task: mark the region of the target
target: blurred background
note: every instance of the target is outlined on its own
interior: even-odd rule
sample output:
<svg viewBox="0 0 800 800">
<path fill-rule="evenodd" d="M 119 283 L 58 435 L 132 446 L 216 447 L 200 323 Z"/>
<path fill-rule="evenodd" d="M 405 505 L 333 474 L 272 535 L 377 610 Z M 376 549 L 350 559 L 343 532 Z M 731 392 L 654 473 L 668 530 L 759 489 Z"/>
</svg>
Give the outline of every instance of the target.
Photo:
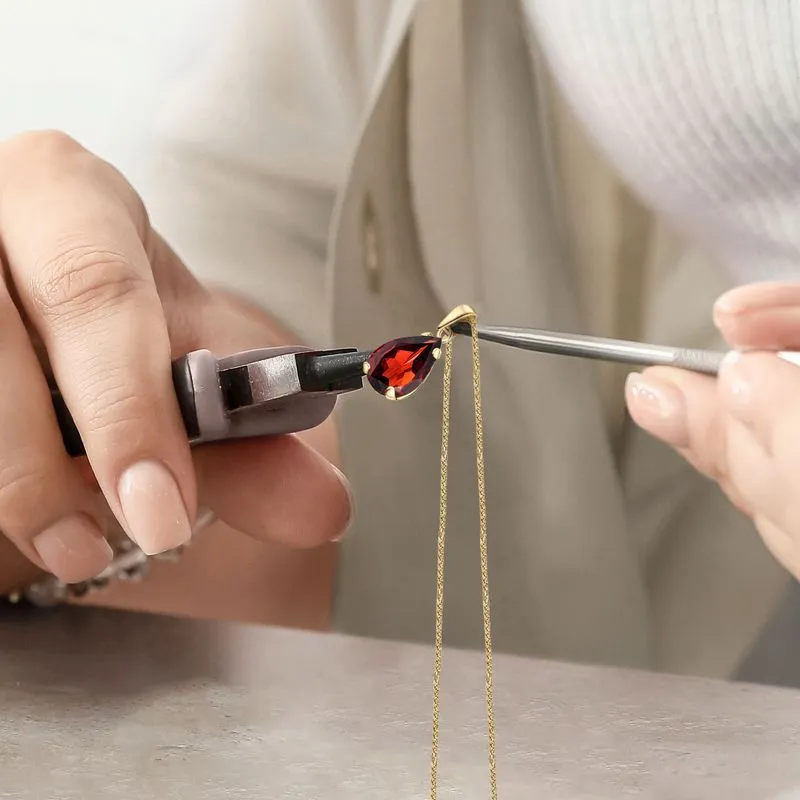
<svg viewBox="0 0 800 800">
<path fill-rule="evenodd" d="M 152 150 L 169 118 L 171 106 L 181 94 L 180 88 L 193 80 L 221 33 L 221 27 L 229 23 L 237 2 L 222 3 L 211 0 L 141 0 L 131 4 L 103 2 L 99 0 L 33 0 L 24 3 L 0 0 L 0 137 L 5 138 L 25 130 L 61 129 L 118 167 L 144 193 L 152 176 Z"/>
</svg>

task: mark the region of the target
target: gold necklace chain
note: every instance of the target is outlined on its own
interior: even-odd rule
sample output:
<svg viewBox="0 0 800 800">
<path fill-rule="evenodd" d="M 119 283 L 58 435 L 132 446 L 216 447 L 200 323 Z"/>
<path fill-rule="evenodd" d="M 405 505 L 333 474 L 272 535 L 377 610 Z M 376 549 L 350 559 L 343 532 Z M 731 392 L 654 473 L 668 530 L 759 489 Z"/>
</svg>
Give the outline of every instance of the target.
<svg viewBox="0 0 800 800">
<path fill-rule="evenodd" d="M 438 333 L 443 338 L 444 360 L 441 442 L 439 519 L 437 549 L 434 660 L 430 800 L 436 800 L 438 771 L 440 713 L 440 686 L 442 666 L 445 549 L 447 519 L 448 465 L 451 381 L 453 357 L 452 313 L 442 324 Z M 480 564 L 486 677 L 485 681 L 487 718 L 490 795 L 492 800 L 498 797 L 496 771 L 490 602 L 489 596 L 487 526 L 482 405 L 481 394 L 479 346 L 476 316 L 472 310 L 464 308 L 464 312 L 457 320 L 469 323 L 471 333 L 478 503 L 479 507 L 479 532 Z"/>
</svg>

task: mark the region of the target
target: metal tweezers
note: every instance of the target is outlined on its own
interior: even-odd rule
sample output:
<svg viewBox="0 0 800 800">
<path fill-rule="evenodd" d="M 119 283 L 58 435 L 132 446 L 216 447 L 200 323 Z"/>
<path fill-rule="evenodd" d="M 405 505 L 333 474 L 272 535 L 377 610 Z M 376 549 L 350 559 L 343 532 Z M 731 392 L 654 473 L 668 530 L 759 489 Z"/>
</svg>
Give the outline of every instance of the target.
<svg viewBox="0 0 800 800">
<path fill-rule="evenodd" d="M 539 329 L 495 326 L 478 326 L 478 337 L 482 340 L 516 348 L 552 354 L 570 356 L 643 366 L 670 366 L 716 376 L 725 353 L 706 350 L 672 347 Z M 470 333 L 469 324 L 462 323 L 454 326 L 454 332 L 466 335 Z"/>
</svg>

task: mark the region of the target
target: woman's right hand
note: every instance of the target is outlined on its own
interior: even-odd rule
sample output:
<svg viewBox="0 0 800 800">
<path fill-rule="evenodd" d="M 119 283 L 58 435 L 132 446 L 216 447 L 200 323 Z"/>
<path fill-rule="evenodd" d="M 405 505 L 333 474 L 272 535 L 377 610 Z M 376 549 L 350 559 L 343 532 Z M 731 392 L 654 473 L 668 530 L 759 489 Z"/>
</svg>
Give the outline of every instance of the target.
<svg viewBox="0 0 800 800">
<path fill-rule="evenodd" d="M 120 173 L 61 133 L 28 133 L 0 144 L 0 254 L 4 278 L 0 285 L 0 460 L 0 530 L 30 563 L 71 583 L 87 579 L 103 569 L 112 555 L 107 538 L 109 508 L 126 534 L 150 555 L 187 543 L 200 504 L 233 527 L 256 538 L 309 548 L 338 537 L 350 521 L 351 503 L 347 483 L 333 464 L 336 445 L 313 447 L 298 436 L 217 445 L 190 451 L 171 382 L 171 359 L 199 347 L 219 352 L 291 343 L 291 338 L 263 313 L 201 285 L 151 227 L 141 200 Z M 78 463 L 66 454 L 50 400 L 47 376 L 53 375 L 79 429 L 96 484 L 87 481 Z M 330 422 L 306 439 L 332 443 Z"/>
</svg>

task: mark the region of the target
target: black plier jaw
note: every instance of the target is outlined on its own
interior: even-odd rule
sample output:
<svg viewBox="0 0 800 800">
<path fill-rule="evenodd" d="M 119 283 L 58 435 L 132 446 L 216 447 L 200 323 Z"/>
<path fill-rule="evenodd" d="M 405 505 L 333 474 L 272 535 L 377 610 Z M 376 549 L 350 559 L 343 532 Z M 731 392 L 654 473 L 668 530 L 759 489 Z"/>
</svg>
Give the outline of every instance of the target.
<svg viewBox="0 0 800 800">
<path fill-rule="evenodd" d="M 250 360 L 245 363 L 219 367 L 219 376 L 224 402 L 229 413 L 245 408 L 269 404 L 280 398 L 302 394 L 325 395 L 346 393 L 362 388 L 363 364 L 369 354 L 360 352 L 355 348 L 300 351 Z"/>
</svg>

